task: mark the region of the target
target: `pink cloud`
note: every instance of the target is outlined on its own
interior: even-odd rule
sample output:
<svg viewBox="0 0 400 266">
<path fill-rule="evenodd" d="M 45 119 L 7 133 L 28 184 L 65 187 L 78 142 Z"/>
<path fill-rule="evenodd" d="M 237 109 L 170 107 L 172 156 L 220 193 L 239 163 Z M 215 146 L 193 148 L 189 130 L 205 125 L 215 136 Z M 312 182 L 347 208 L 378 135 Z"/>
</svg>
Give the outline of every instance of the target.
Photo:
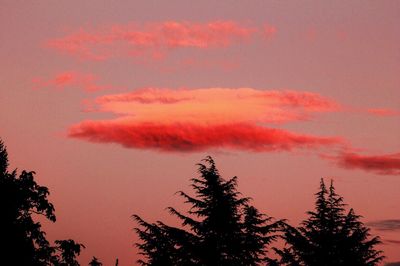
<svg viewBox="0 0 400 266">
<path fill-rule="evenodd" d="M 146 122 L 156 122 L 160 121 L 179 122 L 212 123 L 230 123 L 234 122 L 245 123 L 267 123 L 309 119 L 313 113 L 335 111 L 340 108 L 339 104 L 332 100 L 311 92 L 305 92 L 270 90 L 259 90 L 251 88 L 211 88 L 189 89 L 173 89 L 145 88 L 128 93 L 107 95 L 100 97 L 95 100 L 100 111 L 110 112 L 122 116 L 134 116 L 137 121 Z"/>
<path fill-rule="evenodd" d="M 277 28 L 274 26 L 267 24 L 266 23 L 263 27 L 263 34 L 266 39 L 270 39 L 275 36 L 277 32 Z"/>
<path fill-rule="evenodd" d="M 52 39 L 47 42 L 47 46 L 67 54 L 79 57 L 83 59 L 102 60 L 112 57 L 124 56 L 128 55 L 133 57 L 146 55 L 155 58 L 162 58 L 167 51 L 179 48 L 190 48 L 203 49 L 225 47 L 241 41 L 249 39 L 257 29 L 251 27 L 243 26 L 233 21 L 218 21 L 202 23 L 168 21 L 160 23 L 153 23 L 142 25 L 131 24 L 123 25 L 117 24 L 101 30 L 96 30 L 90 31 L 82 28 L 76 32 L 70 34 L 63 37 Z"/>
<path fill-rule="evenodd" d="M 79 73 L 75 71 L 67 71 L 55 75 L 54 77 L 49 79 L 35 78 L 32 80 L 35 89 L 48 88 L 52 88 L 60 90 L 63 90 L 70 87 L 75 87 L 80 88 L 87 92 L 93 92 L 103 90 L 109 88 L 109 86 L 99 85 L 97 83 L 97 77 L 92 74 L 87 74 Z"/>
<path fill-rule="evenodd" d="M 340 138 L 324 137 L 293 133 L 285 130 L 268 127 L 264 124 L 306 119 L 314 112 L 336 111 L 338 107 L 337 103 L 320 95 L 308 92 L 283 91 L 275 90 L 259 90 L 251 88 L 237 88 L 170 89 L 152 88 L 144 88 L 127 93 L 106 95 L 96 98 L 93 102 L 97 107 L 97 111 L 113 113 L 117 118 L 105 121 L 84 121 L 71 127 L 68 133 L 69 137 L 82 139 L 90 142 L 107 143 L 118 143 L 128 148 L 151 149 L 166 151 L 201 151 L 209 149 L 219 149 L 254 151 L 290 151 L 294 149 L 315 149 L 344 144 Z"/>
<path fill-rule="evenodd" d="M 272 151 L 289 151 L 296 148 L 305 149 L 313 149 L 340 144 L 341 142 L 340 138 L 320 137 L 298 134 L 278 129 L 267 128 L 253 124 L 222 124 L 202 125 L 190 123 L 181 124 L 177 123 L 173 124 L 157 123 L 137 123 L 128 119 L 121 119 L 109 121 L 86 121 L 78 124 L 71 127 L 68 133 L 69 137 L 81 139 L 91 142 L 100 143 L 118 143 L 127 148 L 148 149 L 163 151 L 189 152 L 202 151 L 210 149 L 222 149 L 259 152 Z"/>
<path fill-rule="evenodd" d="M 393 154 L 375 155 L 362 155 L 355 153 L 348 153 L 344 152 L 336 158 L 338 164 L 342 167 L 349 169 L 360 169 L 365 171 L 374 172 L 379 174 L 388 175 L 400 175 L 400 153 Z"/>
<path fill-rule="evenodd" d="M 392 109 L 384 108 L 372 108 L 367 110 L 368 113 L 378 116 L 396 116 L 400 115 L 400 111 Z"/>
</svg>

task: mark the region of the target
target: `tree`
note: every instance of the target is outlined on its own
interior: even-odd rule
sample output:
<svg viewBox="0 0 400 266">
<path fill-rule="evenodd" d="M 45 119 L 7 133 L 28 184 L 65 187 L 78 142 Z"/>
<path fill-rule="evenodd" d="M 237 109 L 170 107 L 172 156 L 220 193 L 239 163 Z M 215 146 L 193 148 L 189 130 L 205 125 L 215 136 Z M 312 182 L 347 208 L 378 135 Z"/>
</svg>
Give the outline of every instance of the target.
<svg viewBox="0 0 400 266">
<path fill-rule="evenodd" d="M 347 265 L 358 266 L 365 265 L 372 266 L 377 265 L 383 258 L 381 251 L 375 250 L 375 246 L 381 242 L 378 237 L 371 238 L 369 231 L 360 220 L 360 216 L 356 215 L 352 208 L 346 214 L 343 198 L 336 193 L 332 181 L 328 191 L 322 178 L 321 180 L 320 189 L 316 196 L 316 206 L 315 211 L 308 211 L 309 218 L 303 222 L 301 226 L 297 228 L 286 225 L 284 236 L 286 243 L 286 247 L 281 250 L 276 250 L 281 256 L 281 262 L 283 265 L 320 266 L 343 266 Z"/>
<path fill-rule="evenodd" d="M 99 258 L 93 257 L 91 261 L 89 262 L 89 266 L 100 266 L 104 265 L 97 259 Z"/>
<path fill-rule="evenodd" d="M 49 191 L 48 188 L 37 184 L 34 179 L 35 172 L 31 171 L 23 171 L 18 177 L 16 170 L 8 173 L 8 154 L 4 144 L 0 139 L 0 207 L 2 211 L 2 215 L 0 221 L 0 240 L 1 262 L 7 265 L 53 265 L 58 262 L 60 258 L 57 254 L 57 250 L 61 250 L 68 251 L 68 245 L 65 250 L 61 246 L 55 247 L 51 246 L 47 239 L 44 231 L 42 231 L 40 222 L 34 221 L 34 216 L 41 216 L 53 222 L 56 221 L 54 206 L 48 200 Z"/>
<path fill-rule="evenodd" d="M 220 175 L 216 168 L 214 160 L 207 156 L 203 163 L 198 164 L 199 177 L 191 179 L 191 186 L 195 192 L 194 198 L 183 191 L 178 192 L 191 207 L 186 216 L 172 207 L 168 208 L 169 212 L 180 219 L 183 227 L 189 230 L 167 226 L 161 222 L 151 224 L 144 221 L 137 215 L 133 216 L 141 227 L 136 230 L 142 242 L 138 246 L 147 261 L 140 261 L 144 265 L 160 265 L 155 262 L 161 259 L 165 265 L 228 265 L 232 266 L 239 265 L 257 265 L 264 260 L 265 253 L 264 248 L 276 238 L 270 235 L 278 225 L 269 225 L 270 218 L 265 218 L 253 207 L 247 206 L 250 198 L 243 198 L 237 190 L 237 176 L 226 181 Z M 249 240 L 254 236 L 258 238 L 255 240 Z"/>
<path fill-rule="evenodd" d="M 81 249 L 86 247 L 82 244 L 76 243 L 74 240 L 70 239 L 68 240 L 56 240 L 55 242 L 57 246 L 55 248 L 60 254 L 56 257 L 57 263 L 56 261 L 55 265 L 60 266 L 79 266 L 79 264 L 77 260 L 76 261 L 76 257 L 80 255 Z"/>
<path fill-rule="evenodd" d="M 244 253 L 242 259 L 242 264 L 250 266 L 255 265 L 260 265 L 260 263 L 267 262 L 271 265 L 275 262 L 266 256 L 267 251 L 265 248 L 277 239 L 278 235 L 274 233 L 278 232 L 283 224 L 283 221 L 272 222 L 272 218 L 260 213 L 255 207 L 247 205 L 244 210 L 244 220 L 243 224 L 244 238 Z"/>
<path fill-rule="evenodd" d="M 47 199 L 49 192 L 47 188 L 39 185 L 34 181 L 34 172 L 23 171 L 18 178 L 16 170 L 10 173 L 8 171 L 8 155 L 4 143 L 0 140 L 0 201 L 2 213 L 2 217 L 0 220 L 1 240 L 2 261 L 7 262 L 11 265 L 40 265 L 47 264 L 53 251 L 49 243 L 45 237 L 45 233 L 41 229 L 41 224 L 34 221 L 32 215 L 35 214 L 43 216 L 52 222 L 56 221 L 53 205 Z"/>
</svg>

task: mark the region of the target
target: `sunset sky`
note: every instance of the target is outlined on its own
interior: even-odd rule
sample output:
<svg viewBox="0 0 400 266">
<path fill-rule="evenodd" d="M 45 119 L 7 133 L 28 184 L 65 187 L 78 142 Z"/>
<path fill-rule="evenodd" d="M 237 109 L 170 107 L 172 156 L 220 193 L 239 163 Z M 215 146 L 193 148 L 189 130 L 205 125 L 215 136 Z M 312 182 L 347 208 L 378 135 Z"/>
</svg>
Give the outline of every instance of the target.
<svg viewBox="0 0 400 266">
<path fill-rule="evenodd" d="M 49 188 L 57 217 L 55 225 L 44 221 L 44 228 L 50 240 L 71 238 L 87 246 L 79 258 L 85 266 L 93 255 L 110 266 L 118 256 L 121 265 L 132 265 L 138 256 L 133 245 L 137 238 L 132 229 L 135 225 L 130 215 L 137 214 L 150 221 L 161 220 L 176 226 L 178 221 L 164 209 L 169 205 L 185 211 L 184 201 L 173 193 L 179 190 L 190 192 L 190 178 L 196 176 L 196 164 L 207 155 L 212 155 L 224 178 L 239 176 L 239 191 L 253 198 L 254 205 L 270 216 L 288 219 L 293 226 L 306 218 L 305 211 L 312 209 L 320 178 L 333 179 L 337 190 L 382 240 L 387 262 L 400 262 L 400 1 L 94 1 L 46 1 L 2 1 L 0 8 L 0 136 L 7 146 L 12 168 L 35 170 L 38 183 Z"/>
</svg>

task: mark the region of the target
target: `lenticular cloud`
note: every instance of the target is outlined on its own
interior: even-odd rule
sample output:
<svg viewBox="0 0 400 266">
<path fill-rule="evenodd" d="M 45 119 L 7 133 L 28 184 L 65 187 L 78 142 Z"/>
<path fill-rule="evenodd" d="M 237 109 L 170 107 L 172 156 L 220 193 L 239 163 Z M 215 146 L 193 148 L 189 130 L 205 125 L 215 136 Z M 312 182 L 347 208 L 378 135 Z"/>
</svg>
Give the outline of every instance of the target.
<svg viewBox="0 0 400 266">
<path fill-rule="evenodd" d="M 322 137 L 296 133 L 281 129 L 274 128 L 273 125 L 280 124 L 291 121 L 297 121 L 309 119 L 314 113 L 334 111 L 339 108 L 337 103 L 320 95 L 308 92 L 304 92 L 269 90 L 260 90 L 249 88 L 235 88 L 171 89 L 149 88 L 122 94 L 105 95 L 94 100 L 98 111 L 111 113 L 115 115 L 115 119 L 98 121 L 88 120 L 72 126 L 69 130 L 69 137 L 100 143 L 116 143 L 129 148 L 158 150 L 163 151 L 188 152 L 215 149 L 253 151 L 259 152 L 272 151 L 290 151 L 296 149 L 317 149 L 341 144 L 343 140 L 333 137 Z"/>
</svg>

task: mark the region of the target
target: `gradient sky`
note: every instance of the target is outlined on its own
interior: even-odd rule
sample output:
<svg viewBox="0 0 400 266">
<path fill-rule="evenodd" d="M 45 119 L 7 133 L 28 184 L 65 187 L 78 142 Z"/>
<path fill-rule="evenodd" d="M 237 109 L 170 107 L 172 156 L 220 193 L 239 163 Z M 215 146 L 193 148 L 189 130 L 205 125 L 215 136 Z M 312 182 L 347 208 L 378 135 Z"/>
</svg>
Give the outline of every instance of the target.
<svg viewBox="0 0 400 266">
<path fill-rule="evenodd" d="M 43 223 L 50 239 L 72 238 L 87 245 L 79 260 L 85 265 L 93 254 L 108 266 L 118 257 L 121 265 L 130 265 L 138 258 L 132 244 L 137 239 L 132 229 L 135 225 L 130 216 L 135 213 L 150 221 L 159 219 L 175 225 L 177 220 L 167 215 L 166 206 L 186 209 L 174 191 L 189 190 L 189 179 L 196 174 L 196 164 L 207 155 L 213 156 L 222 174 L 227 178 L 238 175 L 240 192 L 253 198 L 255 206 L 271 216 L 288 219 L 294 225 L 306 217 L 305 212 L 313 207 L 314 195 L 321 177 L 334 180 L 337 190 L 382 240 L 387 262 L 400 261 L 400 48 L 400 1 L 217 1 L 93 1 L 2 1 L 0 9 L 0 135 L 7 145 L 12 167 L 36 171 L 38 183 L 49 187 L 57 216 L 56 224 Z"/>
</svg>

